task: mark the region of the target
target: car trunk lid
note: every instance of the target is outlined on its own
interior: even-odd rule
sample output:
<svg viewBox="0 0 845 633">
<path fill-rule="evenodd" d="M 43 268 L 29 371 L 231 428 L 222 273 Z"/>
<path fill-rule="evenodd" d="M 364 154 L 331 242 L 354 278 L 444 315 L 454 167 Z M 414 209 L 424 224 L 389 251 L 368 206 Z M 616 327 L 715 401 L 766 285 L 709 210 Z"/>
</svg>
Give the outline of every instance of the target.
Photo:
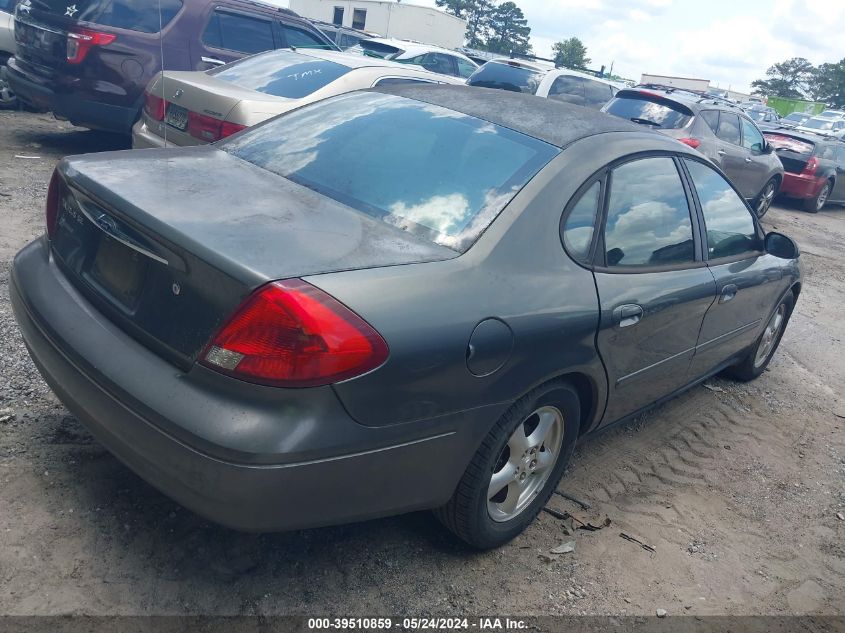
<svg viewBox="0 0 845 633">
<path fill-rule="evenodd" d="M 780 159 L 786 172 L 797 174 L 802 173 L 815 152 L 815 144 L 810 140 L 787 134 L 779 133 L 766 133 L 764 136 L 769 144 L 773 147 L 777 155 Z"/>
<path fill-rule="evenodd" d="M 221 325 L 249 293 L 270 280 L 357 269 L 441 260 L 457 256 L 456 252 L 417 237 L 209 146 L 173 151 L 118 152 L 66 159 L 58 167 L 65 183 L 60 200 L 60 213 L 51 243 L 57 260 L 72 282 L 83 290 L 95 306 L 144 344 L 181 367 L 188 367 Z"/>
</svg>

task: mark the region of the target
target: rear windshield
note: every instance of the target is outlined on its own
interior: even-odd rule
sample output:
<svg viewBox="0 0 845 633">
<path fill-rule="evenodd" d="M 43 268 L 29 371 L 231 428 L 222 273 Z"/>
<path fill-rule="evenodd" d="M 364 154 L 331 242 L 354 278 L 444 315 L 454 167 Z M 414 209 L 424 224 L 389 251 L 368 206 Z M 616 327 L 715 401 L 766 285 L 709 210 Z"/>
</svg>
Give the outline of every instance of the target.
<svg viewBox="0 0 845 633">
<path fill-rule="evenodd" d="M 639 123 L 665 129 L 677 129 L 684 128 L 692 118 L 690 111 L 679 104 L 675 105 L 670 102 L 644 94 L 618 96 L 610 101 L 605 110 L 607 113 Z"/>
<path fill-rule="evenodd" d="M 811 118 L 801 125 L 807 128 L 813 129 L 824 130 L 832 130 L 834 125 L 835 119 L 815 118 Z"/>
<path fill-rule="evenodd" d="M 361 41 L 349 49 L 349 52 L 361 54 L 371 57 L 383 59 L 393 59 L 402 54 L 404 50 L 393 46 L 377 42 L 365 41 Z"/>
<path fill-rule="evenodd" d="M 814 143 L 786 135 L 776 134 L 766 134 L 764 135 L 771 146 L 777 151 L 787 151 L 802 154 L 812 154 L 814 149 Z"/>
<path fill-rule="evenodd" d="M 802 114 L 798 113 L 791 113 L 785 117 L 784 116 L 784 120 L 793 121 L 799 121 L 806 120 L 807 116 L 807 115 Z"/>
<path fill-rule="evenodd" d="M 90 22 L 105 26 L 149 33 L 156 33 L 169 24 L 182 7 L 182 0 L 140 0 L 32 0 L 32 8 L 80 21 Z M 162 9 L 159 17 L 159 5 Z"/>
<path fill-rule="evenodd" d="M 350 68 L 341 64 L 287 51 L 273 51 L 251 57 L 209 73 L 218 78 L 246 88 L 278 97 L 297 99 L 310 95 L 349 72 Z"/>
<path fill-rule="evenodd" d="M 485 64 L 473 73 L 467 80 L 467 84 L 472 86 L 535 94 L 538 87 L 545 74 L 524 67 L 514 66 L 504 63 L 495 63 L 491 62 Z"/>
<path fill-rule="evenodd" d="M 218 145 L 220 149 L 251 163 L 278 174 L 373 217 L 458 252 L 464 252 L 492 222 L 516 194 L 560 150 L 534 138 L 455 111 L 398 96 L 375 93 L 353 93 L 316 103 L 272 120 Z"/>
</svg>

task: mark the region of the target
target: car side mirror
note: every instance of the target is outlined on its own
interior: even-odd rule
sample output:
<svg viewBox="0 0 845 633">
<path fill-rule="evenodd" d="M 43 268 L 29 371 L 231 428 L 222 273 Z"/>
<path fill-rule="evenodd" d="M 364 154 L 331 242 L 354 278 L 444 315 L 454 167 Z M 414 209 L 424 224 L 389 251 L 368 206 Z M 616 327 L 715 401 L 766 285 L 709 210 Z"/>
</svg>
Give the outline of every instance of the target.
<svg viewBox="0 0 845 633">
<path fill-rule="evenodd" d="M 790 238 L 778 232 L 769 232 L 765 238 L 765 249 L 767 253 L 782 259 L 797 259 L 800 255 L 800 250 L 797 244 Z"/>
<path fill-rule="evenodd" d="M 763 150 L 764 153 L 769 154 L 773 152 L 774 150 L 773 146 L 769 143 L 767 141 L 764 145 Z"/>
</svg>

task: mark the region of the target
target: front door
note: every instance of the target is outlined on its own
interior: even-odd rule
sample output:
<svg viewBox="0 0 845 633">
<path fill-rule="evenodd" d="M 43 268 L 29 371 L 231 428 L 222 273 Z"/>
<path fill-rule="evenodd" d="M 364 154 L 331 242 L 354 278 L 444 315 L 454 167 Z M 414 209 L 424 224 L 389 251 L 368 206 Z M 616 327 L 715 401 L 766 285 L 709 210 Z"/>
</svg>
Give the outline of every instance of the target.
<svg viewBox="0 0 845 633">
<path fill-rule="evenodd" d="M 764 252 L 763 236 L 748 208 L 728 182 L 717 172 L 704 162 L 690 159 L 684 159 L 695 189 L 702 212 L 707 240 L 708 265 L 715 278 L 717 298 L 706 314 L 691 369 L 692 378 L 703 376 L 734 356 L 750 347 L 758 336 L 785 287 L 778 259 Z"/>
<path fill-rule="evenodd" d="M 713 277 L 704 263 L 697 228 L 675 160 L 667 155 L 633 160 L 616 168 L 609 174 L 607 211 L 594 275 L 601 307 L 601 316 L 597 338 L 598 348 L 608 374 L 609 396 L 603 423 L 609 423 L 636 411 L 684 386 L 688 380 L 688 371 L 705 314 L 715 298 L 716 287 Z"/>
</svg>

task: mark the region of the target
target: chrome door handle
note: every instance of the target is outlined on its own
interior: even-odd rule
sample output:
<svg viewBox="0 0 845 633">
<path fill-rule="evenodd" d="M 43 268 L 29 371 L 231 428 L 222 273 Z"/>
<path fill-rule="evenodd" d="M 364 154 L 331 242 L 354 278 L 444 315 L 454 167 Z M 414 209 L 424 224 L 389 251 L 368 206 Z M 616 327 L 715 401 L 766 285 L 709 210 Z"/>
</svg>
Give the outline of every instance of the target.
<svg viewBox="0 0 845 633">
<path fill-rule="evenodd" d="M 633 326 L 640 322 L 644 314 L 643 308 L 641 306 L 634 304 L 627 304 L 617 307 L 613 312 L 613 318 L 616 325 L 621 328 Z"/>
<path fill-rule="evenodd" d="M 734 284 L 729 284 L 724 286 L 720 295 L 719 303 L 722 304 L 729 302 L 735 298 L 738 292 L 738 287 Z"/>
<path fill-rule="evenodd" d="M 719 156 L 723 156 L 726 155 L 727 152 L 724 150 L 718 150 L 717 153 Z"/>
<path fill-rule="evenodd" d="M 751 163 L 752 161 L 753 160 L 749 157 L 746 157 L 745 160 L 746 163 Z"/>
<path fill-rule="evenodd" d="M 218 66 L 223 65 L 227 62 L 214 58 L 202 56 L 201 59 L 202 62 Z"/>
</svg>

